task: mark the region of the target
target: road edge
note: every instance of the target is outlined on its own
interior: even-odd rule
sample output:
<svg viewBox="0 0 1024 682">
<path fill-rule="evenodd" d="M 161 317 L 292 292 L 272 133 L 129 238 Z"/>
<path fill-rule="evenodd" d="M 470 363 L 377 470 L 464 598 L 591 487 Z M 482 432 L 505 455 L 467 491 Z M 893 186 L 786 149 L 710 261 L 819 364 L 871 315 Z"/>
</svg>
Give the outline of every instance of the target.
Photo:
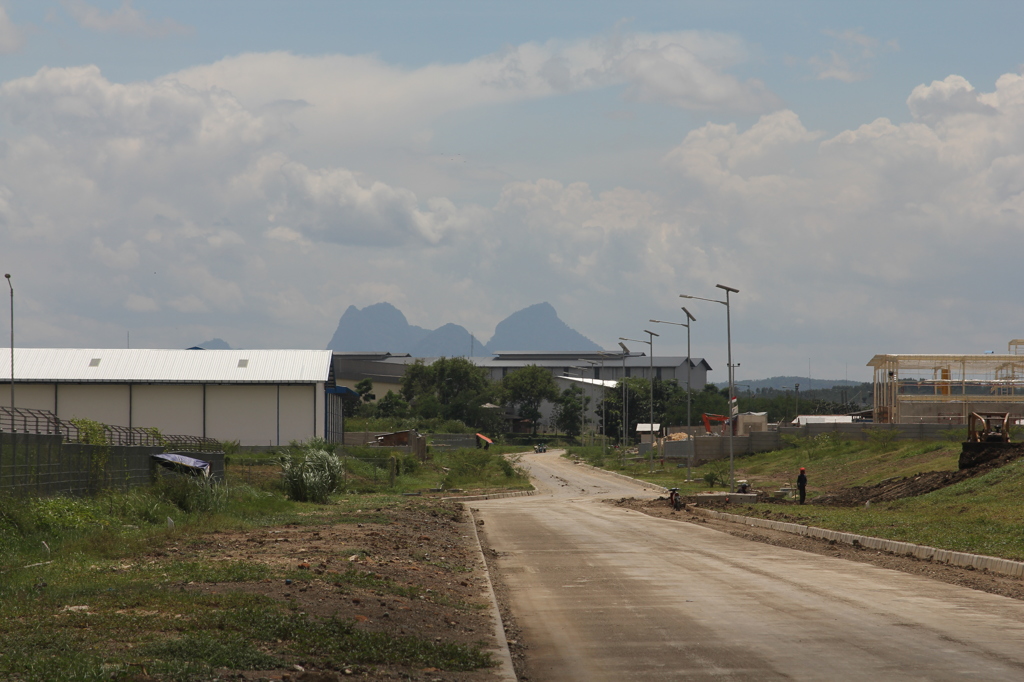
<svg viewBox="0 0 1024 682">
<path fill-rule="evenodd" d="M 782 522 L 734 514 L 688 505 L 687 510 L 716 519 L 748 526 L 767 528 L 783 532 L 874 549 L 963 568 L 969 567 L 1024 579 L 1024 563 L 1003 558 L 949 550 L 923 545 L 849 533 L 799 524 Z M 664 487 L 577 461 L 578 465 L 667 493 Z"/>
<path fill-rule="evenodd" d="M 929 546 L 849 533 L 816 527 L 745 516 L 688 505 L 686 510 L 708 517 L 738 524 L 775 530 L 783 532 L 863 547 L 950 565 L 962 568 L 969 567 L 1019 578 L 1024 577 L 1024 563 L 990 556 L 941 549 Z"/>
<path fill-rule="evenodd" d="M 477 530 L 477 521 L 473 512 L 469 507 L 464 505 L 463 509 L 468 515 L 473 528 L 474 538 L 486 580 L 486 590 L 489 598 L 491 615 L 494 623 L 494 635 L 498 645 L 497 657 L 499 661 L 499 667 L 498 674 L 500 678 L 509 682 L 518 682 L 511 656 L 501 614 L 491 579 L 490 572 Z M 477 499 L 489 499 L 486 495 Z M 505 494 L 504 496 L 517 496 Z M 533 490 L 528 493 L 533 494 Z"/>
<path fill-rule="evenodd" d="M 604 474 L 629 482 L 636 484 L 643 487 L 652 489 L 658 492 L 667 493 L 668 489 L 657 484 L 627 476 L 622 474 L 591 465 L 581 461 L 576 461 L 575 465 L 586 467 L 596 472 Z"/>
</svg>

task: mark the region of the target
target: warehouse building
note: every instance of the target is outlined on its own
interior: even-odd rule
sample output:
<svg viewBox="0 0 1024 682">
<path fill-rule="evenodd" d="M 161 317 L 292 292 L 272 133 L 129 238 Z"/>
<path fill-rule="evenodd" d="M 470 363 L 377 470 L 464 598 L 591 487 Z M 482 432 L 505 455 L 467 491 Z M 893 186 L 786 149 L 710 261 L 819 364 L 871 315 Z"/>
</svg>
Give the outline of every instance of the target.
<svg viewBox="0 0 1024 682">
<path fill-rule="evenodd" d="M 343 428 L 341 397 L 352 392 L 334 384 L 330 351 L 300 350 L 41 349 L 16 347 L 14 355 L 15 407 L 48 410 L 63 419 L 85 418 L 117 426 L 156 428 L 162 433 L 201 436 L 253 446 L 275 446 L 319 436 L 339 442 Z M 0 405 L 10 405 L 10 382 L 0 379 Z"/>
</svg>

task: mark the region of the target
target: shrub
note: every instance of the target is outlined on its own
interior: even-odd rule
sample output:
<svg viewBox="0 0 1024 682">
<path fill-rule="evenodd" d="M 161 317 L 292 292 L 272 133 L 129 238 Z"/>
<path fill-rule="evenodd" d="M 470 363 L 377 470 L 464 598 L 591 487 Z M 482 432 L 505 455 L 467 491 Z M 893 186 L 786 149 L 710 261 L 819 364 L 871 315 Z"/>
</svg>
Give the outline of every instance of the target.
<svg viewBox="0 0 1024 682">
<path fill-rule="evenodd" d="M 335 455 L 323 449 L 309 449 L 299 456 L 287 455 L 282 458 L 283 477 L 286 493 L 293 501 L 326 503 L 331 495 L 339 488 L 344 474 L 342 461 Z"/>
<path fill-rule="evenodd" d="M 228 491 L 226 485 L 211 478 L 176 474 L 169 474 L 161 477 L 157 484 L 155 489 L 158 496 L 173 504 L 186 513 L 213 512 L 223 509 L 228 499 Z"/>
</svg>

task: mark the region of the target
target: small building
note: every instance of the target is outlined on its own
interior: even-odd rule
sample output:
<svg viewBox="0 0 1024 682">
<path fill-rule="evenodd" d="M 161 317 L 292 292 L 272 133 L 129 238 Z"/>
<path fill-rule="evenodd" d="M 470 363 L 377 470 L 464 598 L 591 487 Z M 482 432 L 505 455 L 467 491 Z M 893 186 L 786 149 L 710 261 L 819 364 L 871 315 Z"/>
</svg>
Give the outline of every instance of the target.
<svg viewBox="0 0 1024 682">
<path fill-rule="evenodd" d="M 17 407 L 47 410 L 66 420 L 84 418 L 116 426 L 155 428 L 166 434 L 201 436 L 248 445 L 275 446 L 319 436 L 338 442 L 343 432 L 341 399 L 350 390 L 334 385 L 330 351 L 304 350 L 220 350 L 15 348 L 15 403 Z M 10 381 L 0 379 L 0 405 L 10 404 Z"/>
</svg>

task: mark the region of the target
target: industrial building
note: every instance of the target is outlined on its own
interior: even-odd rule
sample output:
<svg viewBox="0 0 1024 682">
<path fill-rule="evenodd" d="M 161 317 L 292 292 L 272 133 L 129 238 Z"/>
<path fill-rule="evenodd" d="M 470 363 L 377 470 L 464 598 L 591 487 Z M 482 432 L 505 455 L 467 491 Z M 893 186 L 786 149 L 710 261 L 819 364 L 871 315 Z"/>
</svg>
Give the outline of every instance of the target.
<svg viewBox="0 0 1024 682">
<path fill-rule="evenodd" d="M 604 381 L 609 387 L 624 377 L 654 378 L 658 380 L 674 380 L 684 387 L 689 383 L 693 390 L 700 390 L 705 386 L 710 365 L 703 358 L 688 358 L 684 356 L 648 356 L 642 353 L 627 354 L 617 351 L 509 351 L 497 352 L 494 356 L 465 358 L 470 362 L 487 370 L 489 378 L 497 383 L 511 372 L 530 365 L 546 368 L 552 373 L 561 391 L 574 381 L 563 377 L 576 377 L 595 381 L 583 382 L 590 385 L 585 389 L 590 396 L 595 397 Z M 418 358 L 405 354 L 375 353 L 335 353 L 333 357 L 334 376 L 338 385 L 353 388 L 361 379 L 370 378 L 374 384 L 374 393 L 379 400 L 390 390 L 398 393 L 401 388 L 401 381 L 406 367 L 419 360 L 429 364 L 438 358 Z M 541 405 L 541 426 L 549 426 L 554 406 L 546 402 Z M 600 400 L 594 400 L 592 404 L 596 406 Z M 597 417 L 595 412 L 590 419 Z"/>
<path fill-rule="evenodd" d="M 14 354 L 15 407 L 48 410 L 63 419 L 85 418 L 117 426 L 156 428 L 163 433 L 200 436 L 252 446 L 274 446 L 321 436 L 333 441 L 341 439 L 342 425 L 341 396 L 350 390 L 335 386 L 332 372 L 331 351 L 303 350 L 209 350 L 16 348 Z M 0 405 L 10 405 L 10 382 L 0 378 Z"/>
<path fill-rule="evenodd" d="M 868 365 L 874 369 L 874 423 L 966 425 L 970 412 L 991 412 L 1008 413 L 1017 420 L 1024 419 L 1024 339 L 1010 341 L 1007 354 L 882 354 L 874 356 Z"/>
</svg>

